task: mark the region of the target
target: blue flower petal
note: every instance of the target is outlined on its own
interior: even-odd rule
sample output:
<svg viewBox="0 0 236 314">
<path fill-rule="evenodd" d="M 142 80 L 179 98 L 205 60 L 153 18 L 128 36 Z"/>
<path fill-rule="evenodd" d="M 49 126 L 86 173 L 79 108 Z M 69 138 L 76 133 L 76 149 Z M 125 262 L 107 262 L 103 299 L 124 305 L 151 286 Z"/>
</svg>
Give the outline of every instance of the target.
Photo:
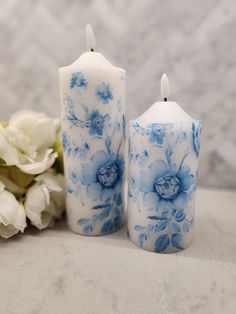
<svg viewBox="0 0 236 314">
<path fill-rule="evenodd" d="M 194 183 L 194 176 L 192 175 L 188 175 L 184 177 L 181 181 L 181 190 L 184 191 L 188 190 L 193 183 Z"/>
<path fill-rule="evenodd" d="M 89 197 L 89 199 L 90 197 L 92 201 L 95 201 L 99 199 L 100 198 L 101 198 L 102 187 L 100 183 L 93 183 L 89 185 L 88 184 L 86 191 L 87 189 L 87 193 Z"/>
<path fill-rule="evenodd" d="M 168 212 L 166 211 L 170 212 L 172 209 L 173 205 L 171 201 L 161 199 L 161 201 L 160 199 L 157 206 L 158 210 L 158 211 L 163 212 L 163 211 Z"/>
<path fill-rule="evenodd" d="M 92 166 L 88 164 L 84 164 L 82 167 L 81 173 L 80 180 L 83 185 L 87 185 L 96 182 L 96 172 Z"/>
<path fill-rule="evenodd" d="M 111 84 L 107 84 L 103 83 L 101 85 L 97 86 L 95 95 L 96 95 L 98 100 L 100 101 L 104 104 L 108 104 L 109 102 L 109 101 L 113 100 L 113 96 L 112 89 L 110 85 Z"/>
<path fill-rule="evenodd" d="M 105 202 L 109 200 L 113 199 L 114 194 L 114 190 L 111 188 L 103 188 L 101 194 L 101 200 Z"/>
<path fill-rule="evenodd" d="M 139 182 L 137 182 L 139 186 L 140 191 L 145 193 L 148 192 L 152 192 L 153 190 L 153 186 L 155 178 L 155 175 L 152 179 L 152 176 L 151 178 L 148 171 L 140 171 L 140 178 Z"/>
<path fill-rule="evenodd" d="M 157 193 L 151 192 L 144 194 L 143 200 L 143 204 L 144 210 L 157 210 L 158 206 L 159 197 L 158 197 Z"/>
<path fill-rule="evenodd" d="M 179 170 L 176 175 L 182 180 L 185 176 L 188 176 L 190 172 L 190 168 L 187 166 L 182 166 Z"/>
<path fill-rule="evenodd" d="M 164 175 L 164 174 L 167 170 L 167 164 L 162 160 L 156 160 L 156 161 L 152 163 L 149 167 L 150 171 L 150 174 L 152 174 L 156 177 L 160 177 Z"/>
<path fill-rule="evenodd" d="M 183 209 L 185 209 L 190 198 L 188 194 L 186 193 L 182 193 L 180 194 L 174 199 L 173 204 L 173 208 L 178 210 Z"/>
<path fill-rule="evenodd" d="M 97 151 L 94 155 L 93 154 L 92 160 L 94 168 L 97 169 L 104 165 L 108 160 L 109 159 L 108 154 L 104 151 L 102 150 Z"/>
</svg>

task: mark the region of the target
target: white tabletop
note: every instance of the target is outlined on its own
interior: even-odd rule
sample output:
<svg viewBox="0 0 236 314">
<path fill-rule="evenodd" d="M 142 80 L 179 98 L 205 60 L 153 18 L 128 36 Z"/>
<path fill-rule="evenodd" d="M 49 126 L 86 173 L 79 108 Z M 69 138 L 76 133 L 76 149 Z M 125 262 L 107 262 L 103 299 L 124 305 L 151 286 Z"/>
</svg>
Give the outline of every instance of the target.
<svg viewBox="0 0 236 314">
<path fill-rule="evenodd" d="M 217 313 L 236 313 L 236 192 L 199 189 L 197 194 L 195 236 L 193 244 L 186 250 L 176 254 L 158 254 L 145 251 L 135 246 L 127 239 L 125 226 L 119 231 L 109 235 L 98 237 L 87 237 L 76 235 L 68 230 L 64 222 L 57 223 L 54 229 L 41 232 L 30 230 L 24 235 L 7 240 L 0 240 L 0 314 L 39 314 L 43 313 L 52 314 L 65 314 L 82 313 L 111 314 L 116 313 L 129 314 L 202 313 L 206 314 Z"/>
</svg>

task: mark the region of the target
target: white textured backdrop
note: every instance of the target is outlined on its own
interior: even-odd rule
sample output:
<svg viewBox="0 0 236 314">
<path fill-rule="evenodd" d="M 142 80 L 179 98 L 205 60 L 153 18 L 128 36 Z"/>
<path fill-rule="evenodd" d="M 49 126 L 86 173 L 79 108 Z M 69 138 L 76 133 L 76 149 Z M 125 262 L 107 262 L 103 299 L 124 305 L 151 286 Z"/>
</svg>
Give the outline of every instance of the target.
<svg viewBox="0 0 236 314">
<path fill-rule="evenodd" d="M 85 49 L 84 30 L 86 23 L 90 22 L 95 30 L 97 41 L 97 49 L 105 54 L 108 59 L 127 70 L 127 109 L 129 118 L 136 117 L 149 107 L 159 96 L 159 80 L 163 71 L 167 72 L 171 85 L 171 99 L 179 102 L 193 117 L 203 119 L 204 123 L 200 171 L 200 182 L 205 185 L 229 188 L 236 188 L 236 38 L 236 2 L 232 0 L 157 0 L 140 1 L 134 0 L 101 1 L 51 0 L 40 1 L 26 0 L 0 0 L 0 98 L 1 118 L 7 118 L 15 111 L 22 108 L 30 108 L 36 110 L 42 110 L 53 116 L 59 116 L 58 67 L 73 62 Z"/>
</svg>

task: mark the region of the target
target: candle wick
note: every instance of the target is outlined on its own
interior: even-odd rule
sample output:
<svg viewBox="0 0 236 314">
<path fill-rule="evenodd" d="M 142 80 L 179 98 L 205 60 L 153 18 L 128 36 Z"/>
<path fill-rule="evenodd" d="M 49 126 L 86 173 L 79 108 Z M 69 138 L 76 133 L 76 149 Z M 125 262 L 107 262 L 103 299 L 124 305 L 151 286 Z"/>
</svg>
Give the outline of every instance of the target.
<svg viewBox="0 0 236 314">
<path fill-rule="evenodd" d="M 167 98 L 165 96 L 164 101 L 167 101 Z"/>
<path fill-rule="evenodd" d="M 91 52 L 95 51 L 93 50 L 95 49 L 91 48 Z"/>
</svg>

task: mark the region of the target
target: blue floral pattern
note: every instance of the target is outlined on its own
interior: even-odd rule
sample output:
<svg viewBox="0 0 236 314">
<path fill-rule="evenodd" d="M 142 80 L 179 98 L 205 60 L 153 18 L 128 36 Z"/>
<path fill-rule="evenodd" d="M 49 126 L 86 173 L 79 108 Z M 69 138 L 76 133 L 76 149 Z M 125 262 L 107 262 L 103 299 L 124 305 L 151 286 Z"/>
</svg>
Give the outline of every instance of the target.
<svg viewBox="0 0 236 314">
<path fill-rule="evenodd" d="M 201 128 L 201 123 L 197 122 L 198 123 L 194 122 L 192 124 L 192 143 L 193 149 L 197 157 L 199 157 L 200 145 Z"/>
<path fill-rule="evenodd" d="M 78 170 L 74 168 L 70 168 L 69 170 L 68 168 L 68 175 L 67 173 L 68 178 L 66 178 L 66 189 L 69 194 L 75 194 L 77 196 L 79 195 L 80 189 L 79 174 Z"/>
<path fill-rule="evenodd" d="M 102 136 L 105 125 L 109 120 L 110 122 L 110 114 L 108 113 L 104 115 L 100 114 L 101 113 L 97 110 L 96 110 L 89 108 L 81 103 L 80 104 L 81 107 L 84 112 L 85 117 L 83 118 L 79 118 L 75 111 L 74 105 L 70 96 L 67 95 L 64 101 L 66 109 L 66 115 L 64 118 L 69 124 L 71 128 L 74 127 L 88 128 L 90 135 L 97 136 Z"/>
<path fill-rule="evenodd" d="M 85 78 L 82 72 L 79 72 L 75 73 L 75 72 L 71 74 L 70 84 L 70 88 L 73 89 L 74 87 L 78 87 L 86 89 L 88 85 L 88 83 Z"/>
<path fill-rule="evenodd" d="M 98 110 L 92 110 L 90 113 L 89 111 L 86 118 L 86 122 L 89 128 L 89 131 L 91 135 L 97 135 L 102 136 L 103 134 L 104 126 L 106 122 L 110 120 L 110 116 L 109 114 L 103 115 L 100 114 Z"/>
<path fill-rule="evenodd" d="M 150 143 L 156 144 L 158 146 L 162 146 L 163 142 L 164 142 L 164 138 L 166 134 L 172 126 L 171 124 L 167 123 L 163 124 L 159 123 L 154 123 L 148 124 L 146 128 L 141 127 L 138 122 L 134 122 L 132 125 L 133 130 L 139 134 L 143 136 L 147 135 L 149 139 Z"/>
<path fill-rule="evenodd" d="M 97 99 L 104 104 L 108 104 L 112 99 L 113 101 L 113 96 L 112 89 L 110 84 L 107 84 L 103 82 L 101 85 L 97 86 L 95 96 L 96 94 Z"/>
<path fill-rule="evenodd" d="M 121 192 L 121 186 L 123 181 L 124 169 L 124 160 L 122 156 L 111 151 L 111 143 L 108 138 L 106 145 L 107 145 L 107 150 L 98 150 L 91 158 L 91 162 L 82 164 L 80 179 L 81 184 L 86 187 L 87 197 L 97 204 L 91 208 L 94 210 L 102 210 L 99 214 L 95 214 L 90 218 L 82 218 L 78 220 L 78 224 L 86 225 L 84 231 L 87 233 L 92 232 L 97 221 L 101 221 L 111 215 L 113 219 L 109 220 L 109 224 L 105 223 L 102 227 L 100 232 L 105 233 L 110 232 L 117 228 L 121 221 L 121 209 L 123 205 L 123 198 Z"/>
<path fill-rule="evenodd" d="M 163 143 L 166 130 L 167 125 L 165 124 L 155 123 L 151 123 L 153 124 L 148 125 L 149 134 L 149 138 L 150 142 L 155 143 L 162 145 Z"/>
<path fill-rule="evenodd" d="M 130 166 L 128 195 L 129 201 L 140 214 L 146 213 L 146 224 L 136 224 L 132 227 L 137 236 L 139 245 L 146 248 L 146 243 L 154 243 L 152 250 L 158 252 L 162 252 L 174 250 L 182 250 L 184 247 L 183 242 L 184 234 L 189 232 L 193 223 L 192 200 L 193 200 L 196 187 L 196 171 L 191 169 L 188 157 L 192 154 L 191 146 L 200 148 L 196 143 L 200 141 L 199 135 L 196 135 L 196 140 L 193 134 L 198 132 L 195 124 L 190 127 L 186 126 L 182 129 L 175 129 L 173 124 L 156 124 L 148 125 L 146 129 L 142 127 L 136 122 L 131 122 L 131 134 L 144 137 L 145 143 L 149 142 L 149 150 L 147 143 L 144 156 L 141 149 L 142 145 L 136 150 L 131 139 L 129 141 L 129 162 Z M 179 157 L 179 147 L 185 147 L 185 151 L 183 150 L 181 160 Z M 151 159 L 151 155 L 155 156 L 155 159 Z M 132 235 L 132 229 L 128 231 Z M 155 149 L 157 150 L 155 154 L 153 153 Z M 132 213 L 135 211 L 131 209 Z"/>
<path fill-rule="evenodd" d="M 63 151 L 68 157 L 70 156 L 75 157 L 79 157 L 82 159 L 86 158 L 90 149 L 90 147 L 88 143 L 86 142 L 79 145 L 73 142 L 67 132 L 63 131 L 62 134 L 62 143 Z"/>
<path fill-rule="evenodd" d="M 62 136 L 63 152 L 65 164 L 65 172 L 67 196 L 67 208 L 69 225 L 73 225 L 73 229 L 83 234 L 92 235 L 104 234 L 114 231 L 121 225 L 124 203 L 124 193 L 123 189 L 124 171 L 124 148 L 126 123 L 124 113 L 124 84 L 123 79 L 118 80 L 119 87 L 113 85 L 109 82 L 100 81 L 95 84 L 93 80 L 89 80 L 91 74 L 79 72 L 72 72 L 68 81 L 68 85 L 63 94 L 64 95 L 62 107 Z M 120 78 L 120 72 L 116 73 Z"/>
</svg>

